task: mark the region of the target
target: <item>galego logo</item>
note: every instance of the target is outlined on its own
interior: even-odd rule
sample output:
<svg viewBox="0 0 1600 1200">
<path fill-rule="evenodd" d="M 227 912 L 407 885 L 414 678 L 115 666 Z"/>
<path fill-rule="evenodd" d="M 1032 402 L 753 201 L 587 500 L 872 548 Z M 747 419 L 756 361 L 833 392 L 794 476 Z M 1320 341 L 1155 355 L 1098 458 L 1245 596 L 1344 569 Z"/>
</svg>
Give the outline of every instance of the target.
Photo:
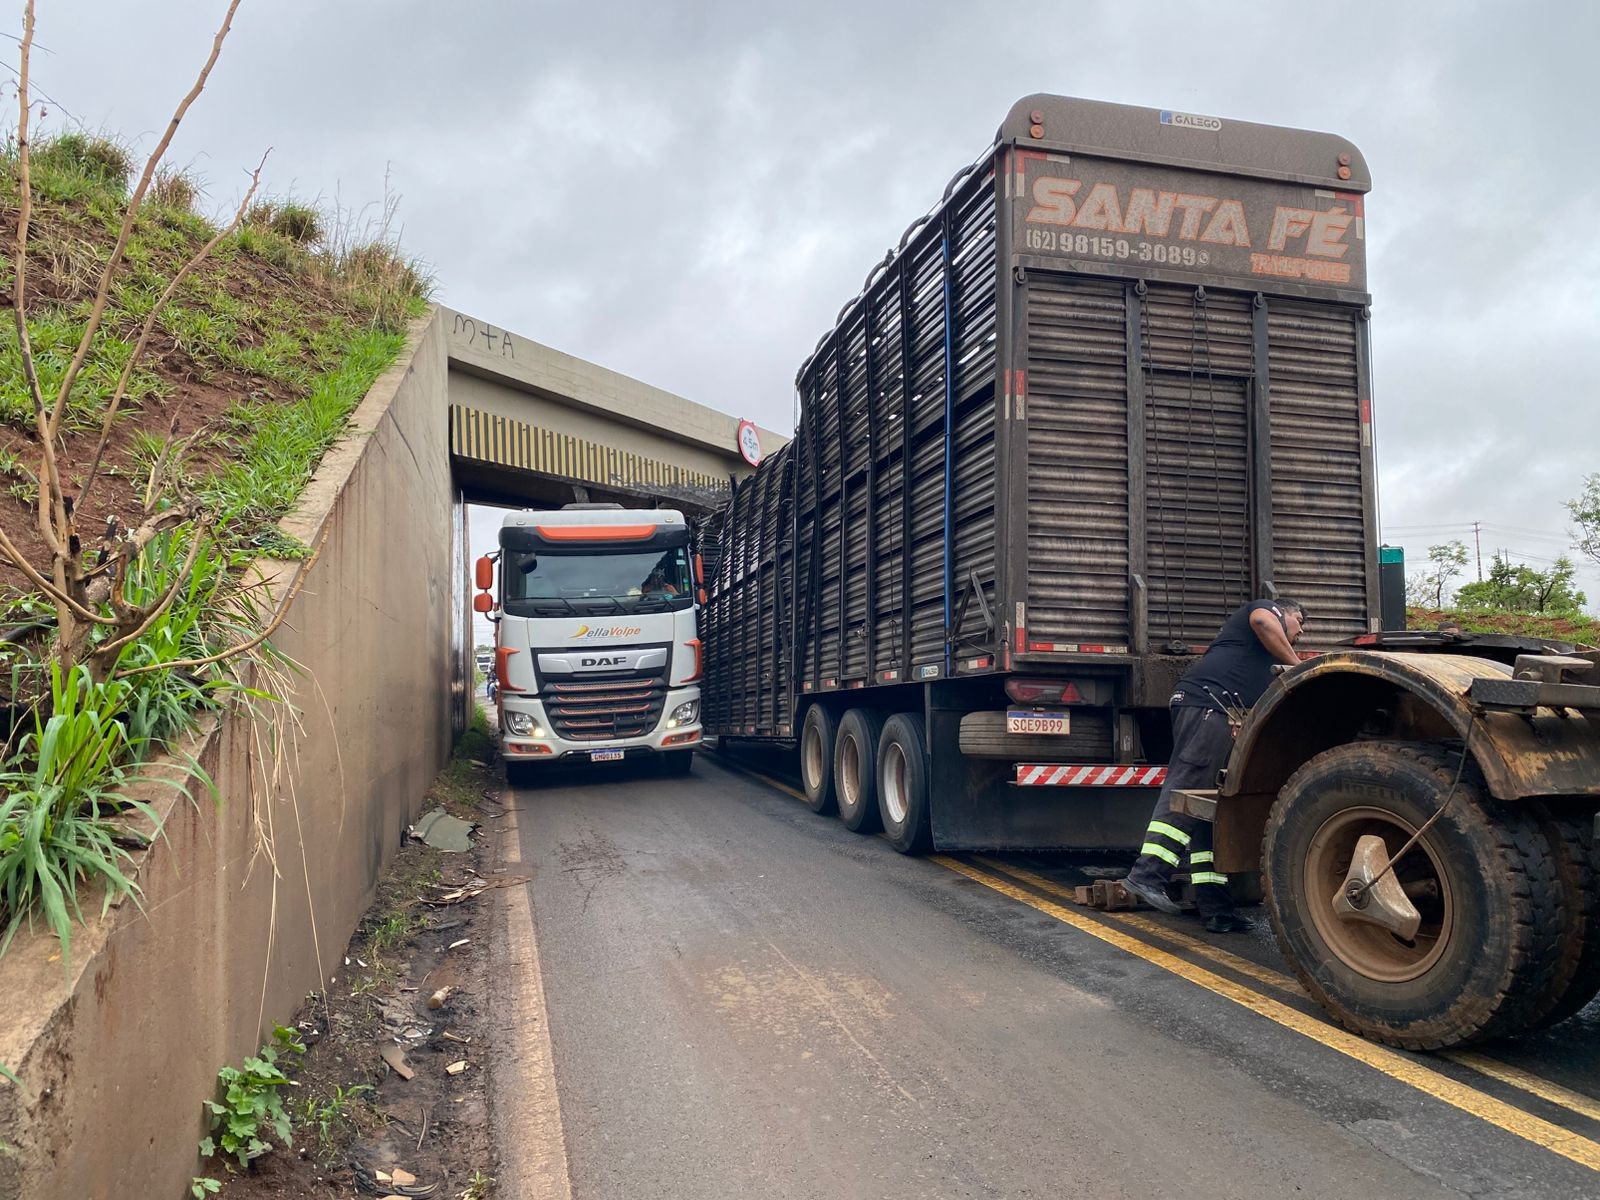
<svg viewBox="0 0 1600 1200">
<path fill-rule="evenodd" d="M 638 636 L 642 631 L 641 627 L 631 626 L 616 626 L 594 627 L 583 625 L 572 635 L 572 639 L 587 639 Z"/>
</svg>

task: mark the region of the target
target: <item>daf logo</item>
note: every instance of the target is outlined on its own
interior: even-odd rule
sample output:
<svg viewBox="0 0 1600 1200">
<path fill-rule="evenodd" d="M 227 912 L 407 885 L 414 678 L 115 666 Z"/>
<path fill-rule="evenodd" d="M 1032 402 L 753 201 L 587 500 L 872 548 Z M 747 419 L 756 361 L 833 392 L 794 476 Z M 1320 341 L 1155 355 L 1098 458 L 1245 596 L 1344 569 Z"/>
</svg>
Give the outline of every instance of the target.
<svg viewBox="0 0 1600 1200">
<path fill-rule="evenodd" d="M 580 667 L 596 667 L 615 666 L 625 664 L 626 660 L 626 655 L 585 657 L 580 659 Z"/>
</svg>

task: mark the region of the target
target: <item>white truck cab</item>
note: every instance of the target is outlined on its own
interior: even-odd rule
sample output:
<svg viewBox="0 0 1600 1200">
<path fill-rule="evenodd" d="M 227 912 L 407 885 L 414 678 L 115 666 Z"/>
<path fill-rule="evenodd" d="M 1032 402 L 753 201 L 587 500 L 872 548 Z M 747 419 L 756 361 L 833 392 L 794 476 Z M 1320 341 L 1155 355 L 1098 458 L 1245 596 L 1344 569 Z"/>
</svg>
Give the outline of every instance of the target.
<svg viewBox="0 0 1600 1200">
<path fill-rule="evenodd" d="M 615 505 L 572 505 L 560 510 L 510 512 L 503 521 L 497 553 L 478 560 L 476 609 L 496 619 L 496 673 L 501 752 L 513 783 L 544 763 L 617 760 L 645 755 L 659 756 L 670 773 L 687 773 L 701 738 L 700 695 L 703 661 L 698 618 L 702 595 L 701 570 L 683 514 L 672 510 L 628 510 Z"/>
</svg>

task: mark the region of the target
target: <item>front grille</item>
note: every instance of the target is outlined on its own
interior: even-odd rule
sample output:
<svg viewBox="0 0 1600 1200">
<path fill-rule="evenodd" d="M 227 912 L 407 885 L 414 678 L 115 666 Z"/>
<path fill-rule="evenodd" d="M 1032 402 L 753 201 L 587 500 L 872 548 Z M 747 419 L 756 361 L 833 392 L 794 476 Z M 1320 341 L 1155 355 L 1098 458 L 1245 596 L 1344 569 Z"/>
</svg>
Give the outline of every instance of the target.
<svg viewBox="0 0 1600 1200">
<path fill-rule="evenodd" d="M 581 681 L 548 680 L 540 694 L 555 734 L 570 741 L 596 741 L 642 736 L 652 731 L 660 719 L 667 692 L 664 668 L 644 672 L 628 671 L 585 675 Z"/>
</svg>

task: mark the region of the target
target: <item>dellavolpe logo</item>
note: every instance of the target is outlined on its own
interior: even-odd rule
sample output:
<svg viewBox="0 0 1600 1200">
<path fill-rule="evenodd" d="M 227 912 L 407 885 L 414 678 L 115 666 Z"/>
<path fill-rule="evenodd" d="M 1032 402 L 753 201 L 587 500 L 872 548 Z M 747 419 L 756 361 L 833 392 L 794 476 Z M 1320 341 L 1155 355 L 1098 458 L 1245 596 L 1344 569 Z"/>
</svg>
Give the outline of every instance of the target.
<svg viewBox="0 0 1600 1200">
<path fill-rule="evenodd" d="M 572 639 L 586 639 L 636 636 L 642 633 L 641 627 L 631 626 L 615 626 L 593 627 L 584 625 L 572 635 Z"/>
</svg>

